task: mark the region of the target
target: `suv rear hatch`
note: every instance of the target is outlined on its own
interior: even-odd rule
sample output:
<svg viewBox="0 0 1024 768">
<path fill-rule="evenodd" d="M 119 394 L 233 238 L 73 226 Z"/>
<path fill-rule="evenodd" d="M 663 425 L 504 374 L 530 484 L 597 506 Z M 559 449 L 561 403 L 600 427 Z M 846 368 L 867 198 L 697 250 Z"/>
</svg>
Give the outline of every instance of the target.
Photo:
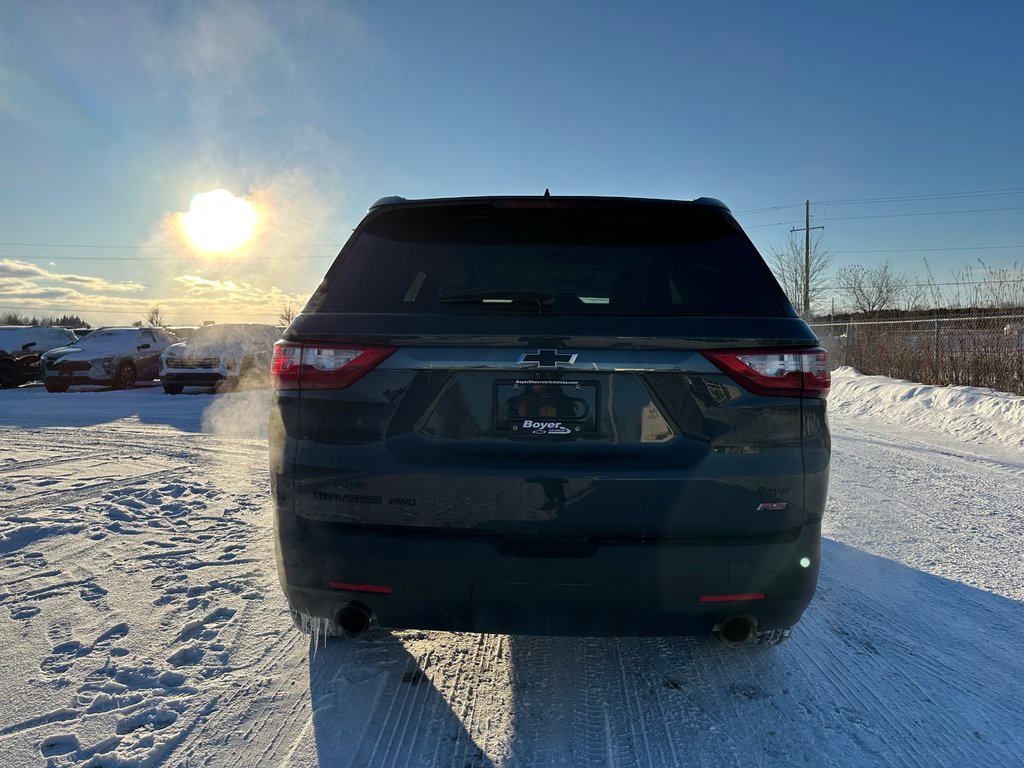
<svg viewBox="0 0 1024 768">
<path fill-rule="evenodd" d="M 501 198 L 398 203 L 373 209 L 349 241 L 302 314 L 293 321 L 276 350 L 273 371 L 284 442 L 276 481 L 279 506 L 303 518 L 361 527 L 488 535 L 514 551 L 579 548 L 581 555 L 604 540 L 736 539 L 796 536 L 807 515 L 821 515 L 807 508 L 802 447 L 803 402 L 827 391 L 828 371 L 813 334 L 789 304 L 764 262 L 724 207 L 716 203 L 582 198 Z"/>
</svg>

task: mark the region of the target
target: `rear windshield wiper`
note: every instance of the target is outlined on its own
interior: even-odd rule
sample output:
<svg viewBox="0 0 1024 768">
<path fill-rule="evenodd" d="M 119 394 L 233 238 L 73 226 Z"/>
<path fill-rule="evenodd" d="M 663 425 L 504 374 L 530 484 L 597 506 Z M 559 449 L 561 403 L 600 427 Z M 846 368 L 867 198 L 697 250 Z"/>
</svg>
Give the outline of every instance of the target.
<svg viewBox="0 0 1024 768">
<path fill-rule="evenodd" d="M 539 307 L 552 306 L 555 302 L 555 291 L 525 290 L 478 289 L 462 289 L 460 290 L 442 291 L 437 298 L 440 303 L 483 303 L 506 304 L 522 303 L 533 304 Z"/>
</svg>

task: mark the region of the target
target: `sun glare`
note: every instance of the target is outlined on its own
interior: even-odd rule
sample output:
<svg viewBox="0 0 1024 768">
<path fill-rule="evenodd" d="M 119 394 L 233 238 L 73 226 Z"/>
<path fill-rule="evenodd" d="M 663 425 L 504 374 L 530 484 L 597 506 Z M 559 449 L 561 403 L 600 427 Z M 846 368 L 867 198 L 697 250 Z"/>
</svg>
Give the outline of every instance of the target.
<svg viewBox="0 0 1024 768">
<path fill-rule="evenodd" d="M 190 210 L 182 215 L 181 221 L 185 234 L 194 247 L 204 251 L 233 252 L 254 237 L 259 220 L 259 215 L 255 205 L 247 200 L 237 197 L 224 188 L 195 194 L 190 203 Z"/>
</svg>

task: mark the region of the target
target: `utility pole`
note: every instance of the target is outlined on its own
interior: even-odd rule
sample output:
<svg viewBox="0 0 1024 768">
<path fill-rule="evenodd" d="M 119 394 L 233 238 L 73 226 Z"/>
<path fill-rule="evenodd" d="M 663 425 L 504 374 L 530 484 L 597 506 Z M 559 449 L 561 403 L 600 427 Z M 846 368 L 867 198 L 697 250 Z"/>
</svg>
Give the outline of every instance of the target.
<svg viewBox="0 0 1024 768">
<path fill-rule="evenodd" d="M 803 298 L 803 313 L 804 318 L 810 318 L 810 238 L 809 234 L 811 229 L 823 229 L 823 226 L 817 226 L 812 228 L 810 225 L 810 200 L 805 200 L 805 226 L 802 230 L 799 228 L 794 228 L 790 230 L 791 232 L 804 231 L 805 235 L 805 252 Z"/>
</svg>

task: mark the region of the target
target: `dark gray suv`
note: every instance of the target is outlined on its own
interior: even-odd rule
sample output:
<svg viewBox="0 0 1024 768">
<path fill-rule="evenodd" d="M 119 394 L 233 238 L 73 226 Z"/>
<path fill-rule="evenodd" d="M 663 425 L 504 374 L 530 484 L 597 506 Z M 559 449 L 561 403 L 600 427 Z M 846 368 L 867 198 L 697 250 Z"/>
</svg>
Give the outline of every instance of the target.
<svg viewBox="0 0 1024 768">
<path fill-rule="evenodd" d="M 831 450 L 825 400 L 830 381 L 827 357 L 725 205 L 708 197 L 692 201 L 547 196 L 413 200 L 386 197 L 372 207 L 274 351 L 270 450 L 278 566 L 283 588 L 298 623 L 353 634 L 370 626 L 557 635 L 716 635 L 727 643 L 772 645 L 786 638 L 815 593 Z"/>
</svg>

